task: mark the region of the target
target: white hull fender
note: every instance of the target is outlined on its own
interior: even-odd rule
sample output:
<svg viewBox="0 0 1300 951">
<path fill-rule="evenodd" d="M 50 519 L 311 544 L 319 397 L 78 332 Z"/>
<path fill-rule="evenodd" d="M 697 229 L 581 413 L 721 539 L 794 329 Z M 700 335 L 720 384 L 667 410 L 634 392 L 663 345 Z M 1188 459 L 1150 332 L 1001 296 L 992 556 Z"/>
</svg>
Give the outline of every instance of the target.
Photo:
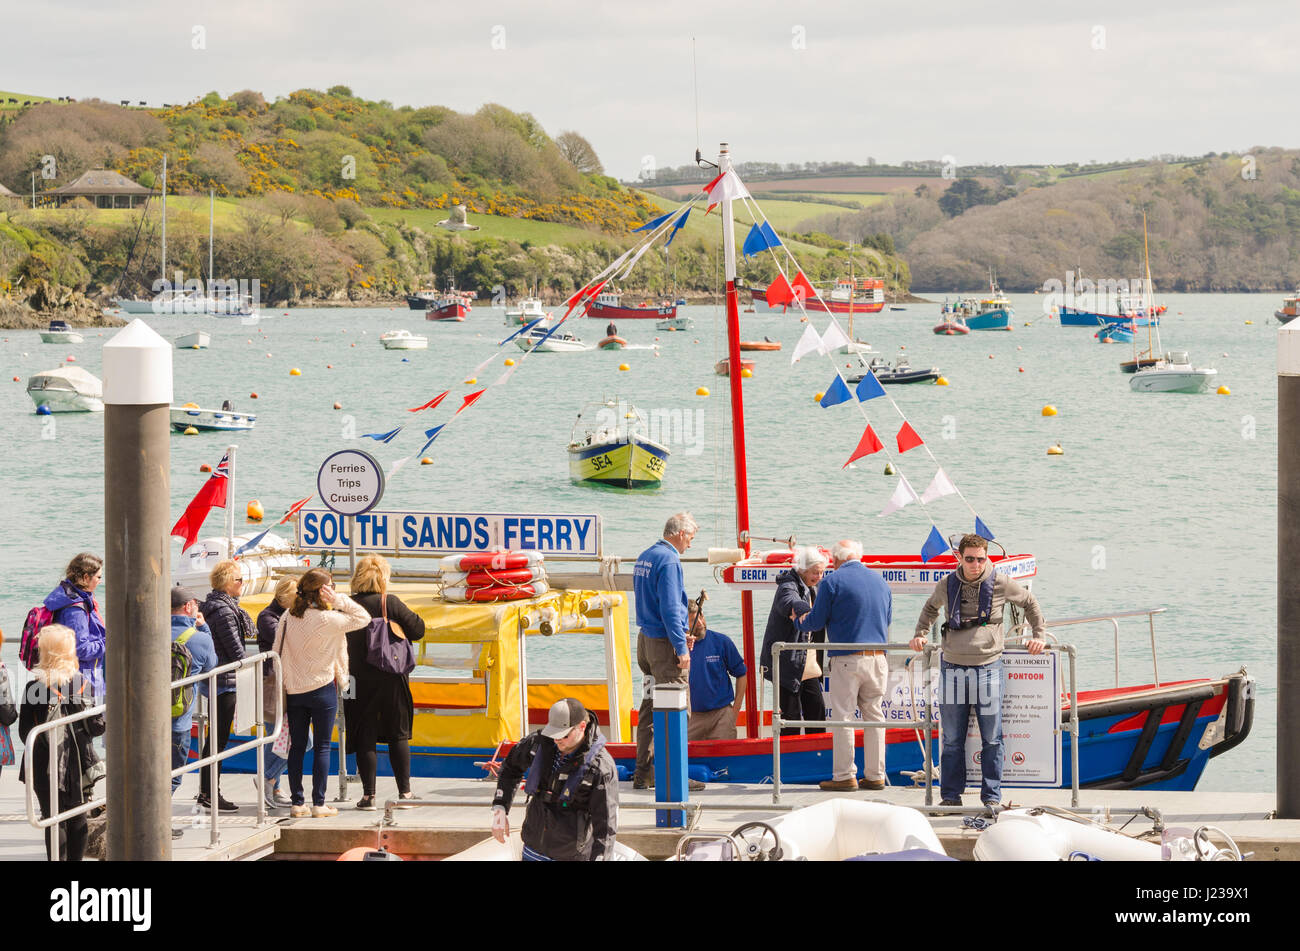
<svg viewBox="0 0 1300 951">
<path fill-rule="evenodd" d="M 868 802 L 836 797 L 768 821 L 778 836 L 782 860 L 840 861 L 866 854 L 892 853 L 922 849 L 941 855 L 947 854 L 927 819 L 915 809 L 883 803 Z"/>
<path fill-rule="evenodd" d="M 1132 861 L 1161 861 L 1162 850 L 1159 844 L 1138 840 L 1091 823 L 1077 821 L 1050 814 L 1037 814 L 1031 809 L 1001 811 L 993 826 L 980 834 L 974 847 L 974 859 L 981 861 L 1059 861 L 1087 857 L 1105 860 Z"/>
</svg>

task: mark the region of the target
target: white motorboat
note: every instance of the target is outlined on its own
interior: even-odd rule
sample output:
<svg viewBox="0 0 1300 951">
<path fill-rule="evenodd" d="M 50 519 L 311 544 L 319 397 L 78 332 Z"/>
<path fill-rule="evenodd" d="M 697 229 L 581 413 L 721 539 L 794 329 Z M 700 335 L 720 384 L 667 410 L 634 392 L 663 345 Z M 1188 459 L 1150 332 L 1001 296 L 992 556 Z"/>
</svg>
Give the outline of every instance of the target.
<svg viewBox="0 0 1300 951">
<path fill-rule="evenodd" d="M 380 341 L 386 350 L 405 350 L 428 349 L 428 338 L 420 335 L 415 335 L 404 329 L 387 331 L 379 337 Z"/>
<path fill-rule="evenodd" d="M 195 332 L 184 334 L 175 338 L 174 343 L 177 349 L 207 349 L 210 344 L 210 335 L 204 331 L 195 331 Z"/>
<path fill-rule="evenodd" d="M 507 308 L 505 312 L 505 323 L 509 326 L 517 326 L 526 325 L 540 318 L 550 319 L 552 315 L 545 310 L 543 303 L 539 298 L 529 297 L 520 300 L 515 308 Z"/>
<path fill-rule="evenodd" d="M 1197 368 L 1192 365 L 1186 351 L 1174 351 L 1165 354 L 1164 358 L 1156 360 L 1154 364 L 1137 370 L 1130 378 L 1131 389 L 1135 392 L 1193 393 L 1208 391 L 1217 376 L 1217 370 L 1213 368 Z"/>
<path fill-rule="evenodd" d="M 245 583 L 241 596 L 248 596 L 273 591 L 278 580 L 275 576 L 277 569 L 310 567 L 310 557 L 294 553 L 291 541 L 269 533 L 253 548 L 239 556 L 238 561 Z M 210 537 L 201 539 L 185 553 L 177 556 L 171 573 L 176 584 L 196 590 L 204 590 L 210 587 L 209 580 L 211 569 L 219 562 L 227 559 L 227 539 L 223 537 Z M 233 551 L 252 540 L 261 530 L 234 535 Z"/>
<path fill-rule="evenodd" d="M 27 386 L 27 392 L 40 411 L 41 406 L 48 407 L 48 412 L 100 412 L 104 410 L 102 381 L 80 367 L 68 366 L 45 371 L 30 377 Z"/>
<path fill-rule="evenodd" d="M 79 344 L 84 342 L 84 336 L 71 328 L 66 321 L 54 319 L 50 321 L 48 329 L 40 332 L 42 343 L 61 344 Z"/>
<path fill-rule="evenodd" d="M 178 432 L 182 432 L 191 427 L 201 431 L 247 431 L 253 428 L 257 418 L 255 414 L 244 413 L 233 411 L 230 402 L 226 401 L 220 410 L 203 409 L 193 403 L 187 403 L 179 407 L 174 406 L 170 408 L 170 419 L 173 429 Z"/>
<path fill-rule="evenodd" d="M 1139 861 L 1161 861 L 1162 845 L 1118 833 L 1091 822 L 1054 815 L 1039 809 L 1017 809 L 1000 812 L 995 823 L 979 835 L 973 850 L 976 861 L 1060 861 L 1091 858 L 1106 860 Z"/>
<path fill-rule="evenodd" d="M 662 331 L 686 331 L 694 328 L 694 323 L 691 317 L 684 316 L 677 316 L 656 321 L 656 329 Z"/>
<path fill-rule="evenodd" d="M 523 351 L 555 352 L 584 351 L 592 349 L 575 335 L 565 332 L 550 333 L 545 327 L 537 326 L 515 338 L 516 345 Z"/>
</svg>

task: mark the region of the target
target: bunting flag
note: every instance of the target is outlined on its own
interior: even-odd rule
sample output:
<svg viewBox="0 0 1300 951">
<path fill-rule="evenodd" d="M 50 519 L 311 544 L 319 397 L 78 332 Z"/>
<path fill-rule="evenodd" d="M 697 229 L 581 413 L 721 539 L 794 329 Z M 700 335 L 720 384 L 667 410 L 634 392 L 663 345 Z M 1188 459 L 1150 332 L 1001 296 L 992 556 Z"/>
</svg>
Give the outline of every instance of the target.
<svg viewBox="0 0 1300 951">
<path fill-rule="evenodd" d="M 928 504 L 948 495 L 955 494 L 957 490 L 941 468 L 936 473 L 932 481 L 921 497 L 921 501 Z"/>
<path fill-rule="evenodd" d="M 507 382 L 514 372 L 519 363 L 515 363 L 505 369 L 501 375 L 491 386 L 498 386 Z"/>
<path fill-rule="evenodd" d="M 475 402 L 478 398 L 482 396 L 486 389 L 476 391 L 463 397 L 463 401 L 461 406 L 456 411 L 453 415 L 457 415 Z"/>
<path fill-rule="evenodd" d="M 417 407 L 408 409 L 408 412 L 419 412 L 424 410 L 436 408 L 447 395 L 449 395 L 449 391 L 445 391 L 426 403 Z"/>
<path fill-rule="evenodd" d="M 800 339 L 793 350 L 791 363 L 792 365 L 808 353 L 820 352 L 822 340 L 810 322 L 806 327 Z"/>
<path fill-rule="evenodd" d="M 761 224 L 754 224 L 747 235 L 742 248 L 744 256 L 749 257 L 769 249 L 780 246 L 782 243 L 768 222 L 765 221 Z"/>
<path fill-rule="evenodd" d="M 897 435 L 897 440 L 898 450 L 900 454 L 924 444 L 923 441 L 906 420 Z"/>
<path fill-rule="evenodd" d="M 706 200 L 708 205 L 706 215 L 723 200 L 731 200 L 750 197 L 748 191 L 732 169 L 718 176 L 703 188 L 707 196 Z"/>
<path fill-rule="evenodd" d="M 801 302 L 805 302 L 817 296 L 816 291 L 804 275 L 800 270 L 791 284 L 794 294 Z"/>
<path fill-rule="evenodd" d="M 233 557 L 237 559 L 246 552 L 256 548 L 270 531 L 269 527 L 235 550 Z"/>
<path fill-rule="evenodd" d="M 869 423 L 852 456 L 843 464 L 842 469 L 858 459 L 882 450 L 883 446 Z"/>
<path fill-rule="evenodd" d="M 533 328 L 547 319 L 544 315 L 543 317 L 536 318 L 520 328 L 498 344 L 498 348 L 513 340 L 517 337 L 528 332 Z"/>
<path fill-rule="evenodd" d="M 432 444 L 446 424 L 442 424 L 426 431 L 425 434 L 428 438 L 426 442 L 416 455 L 423 456 Z"/>
<path fill-rule="evenodd" d="M 314 496 L 314 494 L 295 502 L 291 505 L 277 525 L 287 524 Z"/>
<path fill-rule="evenodd" d="M 824 355 L 831 355 L 840 347 L 851 343 L 850 339 L 839 326 L 833 317 L 821 337 L 820 353 Z"/>
<path fill-rule="evenodd" d="M 778 274 L 777 278 L 770 284 L 766 290 L 765 300 L 769 308 L 783 307 L 793 301 L 794 297 L 793 291 L 789 283 L 783 274 Z"/>
<path fill-rule="evenodd" d="M 843 379 L 837 374 L 820 401 L 820 405 L 825 408 L 849 401 L 852 397 Z"/>
<path fill-rule="evenodd" d="M 633 233 L 655 229 L 666 221 L 673 215 L 671 211 L 633 229 Z"/>
<path fill-rule="evenodd" d="M 379 442 L 387 444 L 393 440 L 401 431 L 403 427 L 400 426 L 386 433 L 362 434 L 362 438 L 372 438 Z"/>
<path fill-rule="evenodd" d="M 226 507 L 229 479 L 229 461 L 226 453 L 172 528 L 169 535 L 184 539 L 182 553 L 195 543 L 202 525 L 213 507 Z"/>
<path fill-rule="evenodd" d="M 690 213 L 688 209 L 678 220 L 672 229 L 668 239 L 665 244 L 665 248 L 669 246 L 678 233 L 685 225 Z"/>
<path fill-rule="evenodd" d="M 931 530 L 921 549 L 922 562 L 926 563 L 942 555 L 948 551 L 948 545 L 936 527 L 932 525 Z"/>
<path fill-rule="evenodd" d="M 886 395 L 884 388 L 869 368 L 857 386 L 855 391 L 858 401 L 863 402 Z"/>
<path fill-rule="evenodd" d="M 985 539 L 990 541 L 994 540 L 995 536 L 987 527 L 978 516 L 976 516 L 975 527 L 975 533 Z"/>
<path fill-rule="evenodd" d="M 899 482 L 894 492 L 878 517 L 882 517 L 900 509 L 913 502 L 918 501 L 918 497 L 904 476 L 900 476 Z"/>
<path fill-rule="evenodd" d="M 767 248 L 772 248 L 782 246 L 782 242 L 768 221 L 764 220 L 760 227 L 763 236 L 767 243 Z"/>
<path fill-rule="evenodd" d="M 388 477 L 390 478 L 409 462 L 412 457 L 408 455 L 392 462 L 389 466 L 387 472 Z"/>
</svg>

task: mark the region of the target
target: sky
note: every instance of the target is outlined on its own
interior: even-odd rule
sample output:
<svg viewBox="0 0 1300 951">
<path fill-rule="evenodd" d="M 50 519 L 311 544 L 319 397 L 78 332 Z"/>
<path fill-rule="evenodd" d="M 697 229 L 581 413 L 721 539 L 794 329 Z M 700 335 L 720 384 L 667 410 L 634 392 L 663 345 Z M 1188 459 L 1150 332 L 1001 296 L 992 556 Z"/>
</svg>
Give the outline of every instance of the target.
<svg viewBox="0 0 1300 951">
<path fill-rule="evenodd" d="M 698 143 L 708 157 L 726 140 L 737 162 L 953 160 L 959 165 L 1088 162 L 1300 145 L 1294 102 L 1300 70 L 1300 4 L 1293 0 L 1142 0 L 1009 0 L 996 4 L 940 0 L 915 3 L 839 0 L 797 4 L 758 0 L 709 6 L 678 0 L 647 2 L 411 2 L 404 0 L 50 0 L 5 6 L 3 21 L 6 54 L 0 68 L 0 89 L 37 95 L 174 103 L 251 88 L 272 99 L 298 89 L 348 85 L 358 96 L 403 105 L 445 105 L 468 113 L 491 101 L 534 115 L 552 135 L 573 128 L 591 141 L 609 174 L 632 180 L 644 168 L 689 164 Z"/>
</svg>

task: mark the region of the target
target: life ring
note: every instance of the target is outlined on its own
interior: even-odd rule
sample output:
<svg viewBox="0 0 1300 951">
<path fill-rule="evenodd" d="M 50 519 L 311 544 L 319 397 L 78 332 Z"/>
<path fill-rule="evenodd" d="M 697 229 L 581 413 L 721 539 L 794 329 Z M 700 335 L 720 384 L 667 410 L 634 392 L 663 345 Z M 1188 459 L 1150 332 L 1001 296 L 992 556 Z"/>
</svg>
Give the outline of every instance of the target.
<svg viewBox="0 0 1300 951">
<path fill-rule="evenodd" d="M 443 572 L 466 571 L 477 569 L 499 570 L 524 568 L 539 565 L 544 561 L 542 553 L 532 550 L 525 551 L 510 551 L 484 552 L 447 556 L 442 561 Z"/>
<path fill-rule="evenodd" d="M 473 588 L 445 588 L 443 594 L 445 600 L 457 602 L 498 602 L 522 600 L 538 597 L 547 593 L 550 588 L 545 581 L 538 581 L 531 584 L 513 586 L 509 585 L 495 585 Z"/>
<path fill-rule="evenodd" d="M 442 580 L 446 586 L 454 585 L 475 588 L 496 585 L 510 585 L 525 584 L 546 579 L 545 569 L 540 566 L 533 567 L 506 569 L 477 569 L 467 572 L 444 572 Z"/>
</svg>

